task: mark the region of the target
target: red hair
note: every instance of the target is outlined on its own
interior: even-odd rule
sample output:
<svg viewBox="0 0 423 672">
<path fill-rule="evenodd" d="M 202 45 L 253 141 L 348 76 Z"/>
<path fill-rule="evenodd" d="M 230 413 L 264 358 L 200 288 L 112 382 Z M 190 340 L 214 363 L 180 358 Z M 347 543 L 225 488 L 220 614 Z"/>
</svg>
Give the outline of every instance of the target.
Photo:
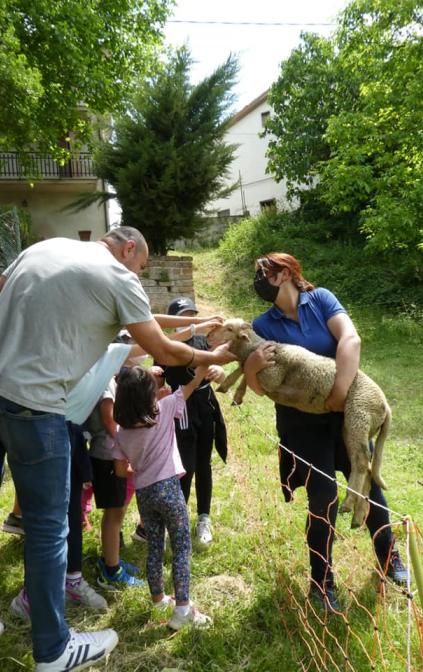
<svg viewBox="0 0 423 672">
<path fill-rule="evenodd" d="M 314 285 L 305 279 L 302 274 L 302 269 L 298 260 L 291 255 L 285 253 L 275 252 L 270 252 L 256 261 L 256 268 L 261 267 L 266 271 L 270 271 L 272 274 L 280 272 L 283 268 L 287 268 L 290 272 L 293 283 L 300 291 L 310 291 L 314 289 Z"/>
</svg>

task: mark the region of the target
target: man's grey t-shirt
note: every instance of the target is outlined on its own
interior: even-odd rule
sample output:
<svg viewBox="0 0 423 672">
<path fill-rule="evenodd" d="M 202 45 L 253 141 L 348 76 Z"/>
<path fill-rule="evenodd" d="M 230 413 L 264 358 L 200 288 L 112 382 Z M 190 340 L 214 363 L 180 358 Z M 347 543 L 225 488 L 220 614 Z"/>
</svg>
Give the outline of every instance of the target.
<svg viewBox="0 0 423 672">
<path fill-rule="evenodd" d="M 35 244 L 23 252 L 4 272 L 7 280 L 0 294 L 0 396 L 35 410 L 64 414 L 67 393 L 101 356 L 122 326 L 152 320 L 148 299 L 137 276 L 118 262 L 103 244 L 56 238 Z"/>
</svg>

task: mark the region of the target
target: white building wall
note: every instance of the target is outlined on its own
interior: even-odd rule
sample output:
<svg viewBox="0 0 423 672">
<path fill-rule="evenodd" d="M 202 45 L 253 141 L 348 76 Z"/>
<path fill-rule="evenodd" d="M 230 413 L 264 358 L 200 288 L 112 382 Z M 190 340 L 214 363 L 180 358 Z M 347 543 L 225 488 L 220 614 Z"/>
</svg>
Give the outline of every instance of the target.
<svg viewBox="0 0 423 672">
<path fill-rule="evenodd" d="M 274 199 L 278 205 L 286 205 L 286 188 L 283 182 L 277 184 L 266 172 L 267 161 L 266 154 L 269 140 L 267 136 L 263 138 L 259 137 L 263 129 L 263 114 L 271 113 L 271 106 L 264 100 L 239 120 L 234 122 L 225 135 L 225 142 L 239 144 L 234 160 L 230 168 L 229 184 L 237 182 L 241 176 L 242 187 L 238 186 L 227 199 L 220 199 L 213 201 L 210 208 L 217 212 L 228 210 L 230 215 L 242 215 L 246 209 L 253 216 L 261 211 L 260 203 Z"/>
<path fill-rule="evenodd" d="M 77 213 L 67 211 L 63 209 L 74 201 L 80 192 L 95 191 L 96 187 L 96 181 L 73 183 L 68 182 L 60 184 L 45 181 L 35 183 L 32 188 L 27 182 L 15 183 L 0 182 L 0 205 L 15 205 L 27 209 L 31 216 L 31 229 L 34 236 L 39 239 L 55 237 L 63 237 L 79 239 L 79 230 L 91 230 L 91 240 L 95 240 L 106 233 L 106 213 L 103 205 L 98 206 L 94 204 Z M 98 188 L 102 188 L 99 183 Z"/>
</svg>

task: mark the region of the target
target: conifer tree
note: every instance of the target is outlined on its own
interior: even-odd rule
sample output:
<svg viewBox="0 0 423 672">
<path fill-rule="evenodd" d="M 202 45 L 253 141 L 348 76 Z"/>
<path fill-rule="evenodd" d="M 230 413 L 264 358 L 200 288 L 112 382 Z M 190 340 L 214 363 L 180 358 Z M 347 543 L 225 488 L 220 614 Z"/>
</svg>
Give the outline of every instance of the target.
<svg viewBox="0 0 423 672">
<path fill-rule="evenodd" d="M 233 97 L 231 93 L 238 69 L 237 59 L 232 55 L 208 77 L 194 86 L 190 82 L 191 55 L 184 46 L 172 54 L 161 71 L 141 87 L 126 114 L 117 120 L 111 139 L 100 144 L 96 157 L 98 175 L 110 183 L 122 208 L 123 224 L 138 228 L 145 235 L 152 253 L 166 254 L 175 239 L 191 236 L 202 226 L 199 216 L 209 201 L 232 190 L 236 185 L 225 187 L 227 172 L 237 146 L 225 143 L 223 138 L 228 125 Z M 111 196 L 103 194 L 103 200 Z"/>
</svg>

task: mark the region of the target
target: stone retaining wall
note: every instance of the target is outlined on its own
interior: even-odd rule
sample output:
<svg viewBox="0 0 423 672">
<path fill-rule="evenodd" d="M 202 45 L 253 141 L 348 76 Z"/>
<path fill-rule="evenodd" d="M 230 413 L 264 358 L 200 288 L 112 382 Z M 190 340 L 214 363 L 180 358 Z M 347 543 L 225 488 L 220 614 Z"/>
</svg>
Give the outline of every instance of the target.
<svg viewBox="0 0 423 672">
<path fill-rule="evenodd" d="M 157 313 L 166 313 L 168 305 L 172 299 L 181 296 L 187 296 L 195 300 L 193 281 L 192 257 L 188 256 L 150 256 L 147 268 L 140 275 L 140 279 L 145 290 L 150 300 L 152 312 Z"/>
</svg>

